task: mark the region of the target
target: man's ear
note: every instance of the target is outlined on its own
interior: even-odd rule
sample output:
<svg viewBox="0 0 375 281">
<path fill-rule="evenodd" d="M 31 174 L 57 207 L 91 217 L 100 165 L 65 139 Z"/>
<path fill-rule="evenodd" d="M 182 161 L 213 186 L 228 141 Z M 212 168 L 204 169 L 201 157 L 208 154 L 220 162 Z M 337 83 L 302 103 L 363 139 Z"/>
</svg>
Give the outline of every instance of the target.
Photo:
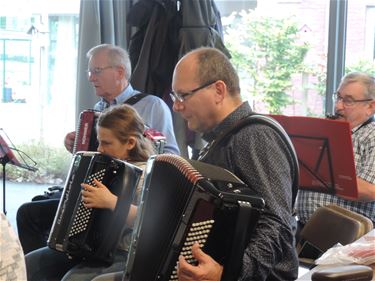
<svg viewBox="0 0 375 281">
<path fill-rule="evenodd" d="M 126 75 L 124 67 L 120 66 L 115 67 L 117 68 L 118 74 L 121 81 Z"/>
<path fill-rule="evenodd" d="M 216 96 L 216 101 L 221 102 L 228 93 L 227 91 L 227 87 L 224 81 L 220 80 L 217 80 L 214 85 L 216 91 L 215 98 Z"/>
<path fill-rule="evenodd" d="M 373 116 L 375 113 L 375 100 L 373 100 L 369 102 L 369 116 Z"/>
</svg>

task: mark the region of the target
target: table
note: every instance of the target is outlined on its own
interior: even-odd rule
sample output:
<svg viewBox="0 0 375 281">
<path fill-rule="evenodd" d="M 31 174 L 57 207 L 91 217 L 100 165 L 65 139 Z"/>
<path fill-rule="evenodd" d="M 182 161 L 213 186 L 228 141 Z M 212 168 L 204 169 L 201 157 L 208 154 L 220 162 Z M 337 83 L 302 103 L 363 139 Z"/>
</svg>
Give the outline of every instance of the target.
<svg viewBox="0 0 375 281">
<path fill-rule="evenodd" d="M 301 276 L 296 280 L 299 281 L 307 281 L 311 280 L 311 277 L 314 272 L 320 270 L 328 268 L 331 268 L 339 266 L 340 265 L 318 265 L 311 270 Z M 357 240 L 358 241 L 356 241 L 352 243 L 357 243 L 362 241 L 368 237 L 375 237 L 375 229 L 374 229 L 368 233 Z M 375 263 L 370 265 L 369 265 L 373 270 L 373 276 L 372 280 L 374 280 L 375 281 Z M 374 241 L 374 248 L 375 246 L 375 239 Z"/>
</svg>

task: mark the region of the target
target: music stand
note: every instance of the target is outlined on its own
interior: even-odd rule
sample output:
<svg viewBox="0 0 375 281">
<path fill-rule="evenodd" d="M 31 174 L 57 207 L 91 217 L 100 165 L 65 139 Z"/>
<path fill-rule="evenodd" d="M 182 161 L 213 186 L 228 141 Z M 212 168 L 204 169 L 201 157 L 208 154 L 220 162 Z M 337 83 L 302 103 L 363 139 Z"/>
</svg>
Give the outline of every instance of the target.
<svg viewBox="0 0 375 281">
<path fill-rule="evenodd" d="M 15 148 L 11 141 L 3 129 L 0 129 L 0 162 L 3 167 L 2 171 L 3 177 L 3 211 L 6 215 L 6 197 L 5 199 L 6 193 L 6 167 L 5 169 L 7 163 L 14 165 L 18 167 L 26 169 L 30 171 L 35 171 L 38 169 L 35 167 L 36 163 L 27 155 L 23 152 Z M 29 164 L 26 159 L 30 162 L 33 164 Z M 16 156 L 14 152 L 18 155 L 18 159 Z M 11 146 L 7 144 L 13 145 Z"/>
<path fill-rule="evenodd" d="M 351 137 L 351 130 L 348 122 L 318 118 L 294 116 L 270 115 L 282 125 L 290 137 L 296 151 L 299 163 L 300 173 L 300 189 L 333 194 L 350 199 L 354 199 L 358 198 L 358 194 L 353 147 Z"/>
</svg>

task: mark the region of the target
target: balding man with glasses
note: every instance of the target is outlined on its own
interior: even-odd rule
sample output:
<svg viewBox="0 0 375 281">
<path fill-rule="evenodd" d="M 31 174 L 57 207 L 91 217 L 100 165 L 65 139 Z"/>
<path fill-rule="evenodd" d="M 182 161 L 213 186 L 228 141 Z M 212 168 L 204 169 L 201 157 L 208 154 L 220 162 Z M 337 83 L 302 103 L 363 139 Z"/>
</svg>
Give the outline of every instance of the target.
<svg viewBox="0 0 375 281">
<path fill-rule="evenodd" d="M 335 114 L 338 119 L 349 122 L 352 133 L 352 138 L 356 168 L 358 191 L 358 200 L 355 201 L 349 200 L 333 195 L 303 190 L 299 191 L 297 203 L 297 214 L 302 227 L 308 220 L 316 209 L 321 206 L 332 204 L 336 204 L 361 214 L 369 218 L 375 223 L 375 122 L 374 118 L 375 110 L 375 78 L 367 74 L 359 72 L 354 72 L 346 75 L 342 80 L 335 95 Z"/>
<path fill-rule="evenodd" d="M 295 169 L 291 159 L 291 155 L 280 135 L 272 128 L 264 124 L 258 123 L 251 125 L 247 124 L 235 131 L 230 133 L 225 141 L 217 142 L 222 134 L 254 113 L 248 103 L 242 101 L 240 91 L 239 79 L 235 69 L 227 57 L 217 49 L 211 48 L 199 48 L 188 53 L 179 61 L 174 71 L 171 97 L 174 103 L 173 110 L 181 114 L 190 129 L 203 134 L 203 138 L 210 144 L 201 151 L 199 160 L 211 164 L 225 168 L 237 175 L 246 185 L 249 193 L 263 198 L 266 203 L 265 211 L 261 215 L 253 233 L 246 238 L 250 241 L 245 246 L 241 264 L 241 269 L 237 276 L 231 276 L 229 280 L 293 280 L 297 279 L 298 263 L 297 256 L 294 244 L 294 229 L 296 222 L 293 216 L 293 207 L 294 195 L 291 175 Z M 195 243 L 192 247 L 192 254 L 197 261 L 197 265 L 190 265 L 182 255 L 179 259 L 178 272 L 179 281 L 218 281 L 227 276 L 226 268 L 204 251 Z"/>
</svg>

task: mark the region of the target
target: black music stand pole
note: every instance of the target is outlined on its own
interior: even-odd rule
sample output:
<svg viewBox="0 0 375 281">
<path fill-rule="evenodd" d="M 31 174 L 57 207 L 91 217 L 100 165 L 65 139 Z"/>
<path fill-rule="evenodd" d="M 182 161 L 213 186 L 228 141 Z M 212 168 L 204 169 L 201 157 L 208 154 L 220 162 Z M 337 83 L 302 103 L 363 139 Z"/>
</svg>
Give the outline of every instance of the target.
<svg viewBox="0 0 375 281">
<path fill-rule="evenodd" d="M 333 171 L 332 157 L 330 148 L 329 143 L 329 139 L 326 137 L 318 137 L 298 135 L 290 134 L 291 140 L 299 139 L 299 141 L 307 140 L 315 140 L 316 144 L 310 143 L 310 147 L 314 145 L 320 149 L 317 149 L 318 153 L 316 161 L 313 166 L 306 164 L 302 157 L 303 153 L 297 154 L 298 161 L 299 165 L 305 169 L 315 181 L 320 183 L 322 187 L 316 186 L 304 186 L 300 183 L 300 187 L 312 191 L 316 191 L 331 194 L 336 194 L 335 185 L 335 179 Z M 327 178 L 325 179 L 319 176 L 320 168 L 325 156 L 328 165 Z"/>
<path fill-rule="evenodd" d="M 3 166 L 3 206 L 4 214 L 6 214 L 5 201 L 6 201 L 5 196 L 5 192 L 6 188 L 5 186 L 6 178 L 6 174 L 5 167 L 7 163 L 9 163 L 22 168 L 32 171 L 36 171 L 38 169 L 37 168 L 30 166 L 24 158 L 20 153 L 21 151 L 15 148 L 11 141 L 7 135 L 5 133 L 1 127 L 0 130 L 0 161 Z M 22 152 L 25 156 L 34 163 L 35 166 L 36 162 L 31 159 L 26 153 Z M 13 154 L 13 150 L 18 153 L 19 158 L 20 157 L 21 161 L 17 159 L 14 153 Z M 8 142 L 13 145 L 13 147 L 8 146 Z M 6 137 L 5 139 L 3 138 Z"/>
<path fill-rule="evenodd" d="M 5 156 L 0 158 L 2 166 L 3 166 L 3 174 L 2 172 L 3 178 L 3 212 L 6 216 L 6 202 L 5 198 L 6 194 L 6 171 L 5 167 L 6 165 L 10 160 L 8 156 L 6 154 Z"/>
</svg>

